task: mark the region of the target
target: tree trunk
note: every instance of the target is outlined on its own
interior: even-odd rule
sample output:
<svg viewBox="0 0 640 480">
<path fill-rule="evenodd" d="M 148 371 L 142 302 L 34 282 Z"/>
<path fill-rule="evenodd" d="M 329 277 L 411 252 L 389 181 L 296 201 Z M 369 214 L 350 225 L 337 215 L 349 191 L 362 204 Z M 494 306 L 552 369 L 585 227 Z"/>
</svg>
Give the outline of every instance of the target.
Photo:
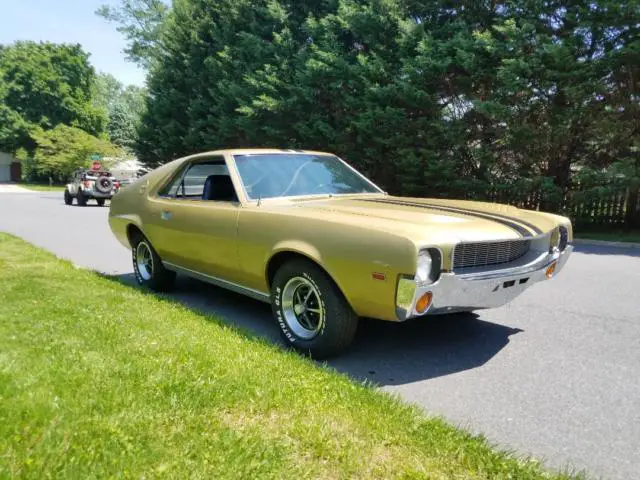
<svg viewBox="0 0 640 480">
<path fill-rule="evenodd" d="M 630 188 L 627 197 L 627 206 L 625 218 L 625 226 L 628 228 L 640 228 L 640 209 L 638 204 L 640 195 L 639 188 L 636 186 Z"/>
</svg>

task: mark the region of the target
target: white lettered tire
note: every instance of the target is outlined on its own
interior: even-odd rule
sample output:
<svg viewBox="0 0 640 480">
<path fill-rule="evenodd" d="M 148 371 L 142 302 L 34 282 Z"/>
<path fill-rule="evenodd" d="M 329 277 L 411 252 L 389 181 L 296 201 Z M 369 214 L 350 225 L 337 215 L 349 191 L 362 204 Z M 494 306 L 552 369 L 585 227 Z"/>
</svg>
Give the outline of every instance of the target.
<svg viewBox="0 0 640 480">
<path fill-rule="evenodd" d="M 132 240 L 132 257 L 134 272 L 137 282 L 142 286 L 157 292 L 165 292 L 170 290 L 173 286 L 176 276 L 175 272 L 166 269 L 157 253 L 147 238 L 142 235 L 136 235 Z"/>
<path fill-rule="evenodd" d="M 271 294 L 272 311 L 280 329 L 284 342 L 299 351 L 315 358 L 325 358 L 339 353 L 349 346 L 355 335 L 358 323 L 358 318 L 340 290 L 330 277 L 320 268 L 309 260 L 297 259 L 285 263 L 277 272 L 272 283 Z"/>
</svg>

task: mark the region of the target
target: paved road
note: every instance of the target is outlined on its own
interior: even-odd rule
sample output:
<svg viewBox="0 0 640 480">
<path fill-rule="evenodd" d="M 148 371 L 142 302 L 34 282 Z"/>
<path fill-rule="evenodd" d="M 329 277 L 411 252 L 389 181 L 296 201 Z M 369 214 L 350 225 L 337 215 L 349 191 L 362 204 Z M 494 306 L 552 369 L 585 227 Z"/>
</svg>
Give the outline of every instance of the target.
<svg viewBox="0 0 640 480">
<path fill-rule="evenodd" d="M 481 313 L 478 317 L 466 315 L 394 324 L 370 321 L 363 323 L 352 350 L 330 364 L 358 379 L 366 379 L 474 432 L 481 432 L 498 445 L 543 458 L 551 466 L 587 470 L 592 476 L 613 479 L 636 479 L 640 470 L 640 250 L 581 246 L 558 279 L 535 286 L 507 307 Z M 0 194 L 0 230 L 12 232 L 75 263 L 126 278 L 131 278 L 129 252 L 113 239 L 106 223 L 107 208 L 93 207 L 64 207 L 61 193 Z M 277 328 L 266 305 L 185 278 L 179 282 L 176 297 L 192 308 L 220 313 L 230 322 L 247 328 L 277 341 Z"/>
</svg>

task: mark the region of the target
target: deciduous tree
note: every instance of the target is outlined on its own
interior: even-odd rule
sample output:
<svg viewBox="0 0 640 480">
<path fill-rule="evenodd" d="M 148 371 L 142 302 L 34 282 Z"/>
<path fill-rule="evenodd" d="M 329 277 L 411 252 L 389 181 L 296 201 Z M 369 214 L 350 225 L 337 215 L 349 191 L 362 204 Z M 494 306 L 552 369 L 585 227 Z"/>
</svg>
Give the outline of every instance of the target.
<svg viewBox="0 0 640 480">
<path fill-rule="evenodd" d="M 153 60 L 159 54 L 159 44 L 163 27 L 169 8 L 166 2 L 159 0 L 123 0 L 119 7 L 108 5 L 103 5 L 97 10 L 96 14 L 118 25 L 117 29 L 126 39 L 128 43 L 125 53 L 130 60 L 146 68 L 150 66 Z"/>
<path fill-rule="evenodd" d="M 80 129 L 61 124 L 53 129 L 47 130 L 38 129 L 32 133 L 36 146 L 35 153 L 33 157 L 33 169 L 36 175 L 42 178 L 51 178 L 56 182 L 64 182 L 75 169 L 88 167 L 91 161 L 91 156 L 95 154 L 102 156 L 113 157 L 121 155 L 121 150 L 116 146 L 105 140 L 93 136 Z"/>
<path fill-rule="evenodd" d="M 146 88 L 133 85 L 125 86 L 111 75 L 100 73 L 97 78 L 94 96 L 94 103 L 105 111 L 108 119 L 106 129 L 111 143 L 130 149 L 134 146 L 137 140 L 137 130 L 140 124 L 141 117 L 146 109 Z"/>
<path fill-rule="evenodd" d="M 104 131 L 106 124 L 106 115 L 92 104 L 92 95 L 95 73 L 93 68 L 89 63 L 89 55 L 78 45 L 26 42 L 18 42 L 0 49 L 0 102 L 3 118 L 8 119 L 12 125 L 36 126 L 45 129 L 53 128 L 60 124 L 71 125 L 98 136 Z M 22 127 L 18 126 L 16 135 L 4 135 L 5 146 L 21 146 L 25 141 L 22 134 Z"/>
</svg>

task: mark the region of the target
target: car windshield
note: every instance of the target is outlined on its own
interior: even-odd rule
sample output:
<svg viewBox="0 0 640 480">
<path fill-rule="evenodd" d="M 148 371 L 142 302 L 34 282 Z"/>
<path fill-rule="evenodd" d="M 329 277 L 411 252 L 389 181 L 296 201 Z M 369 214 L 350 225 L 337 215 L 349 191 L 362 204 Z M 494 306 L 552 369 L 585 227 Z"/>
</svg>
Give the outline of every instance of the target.
<svg viewBox="0 0 640 480">
<path fill-rule="evenodd" d="M 286 154 L 258 154 L 238 155 L 234 156 L 236 164 L 249 199 L 328 194 L 382 193 L 377 187 L 347 166 L 335 156 L 329 155 L 299 154 Z"/>
</svg>

